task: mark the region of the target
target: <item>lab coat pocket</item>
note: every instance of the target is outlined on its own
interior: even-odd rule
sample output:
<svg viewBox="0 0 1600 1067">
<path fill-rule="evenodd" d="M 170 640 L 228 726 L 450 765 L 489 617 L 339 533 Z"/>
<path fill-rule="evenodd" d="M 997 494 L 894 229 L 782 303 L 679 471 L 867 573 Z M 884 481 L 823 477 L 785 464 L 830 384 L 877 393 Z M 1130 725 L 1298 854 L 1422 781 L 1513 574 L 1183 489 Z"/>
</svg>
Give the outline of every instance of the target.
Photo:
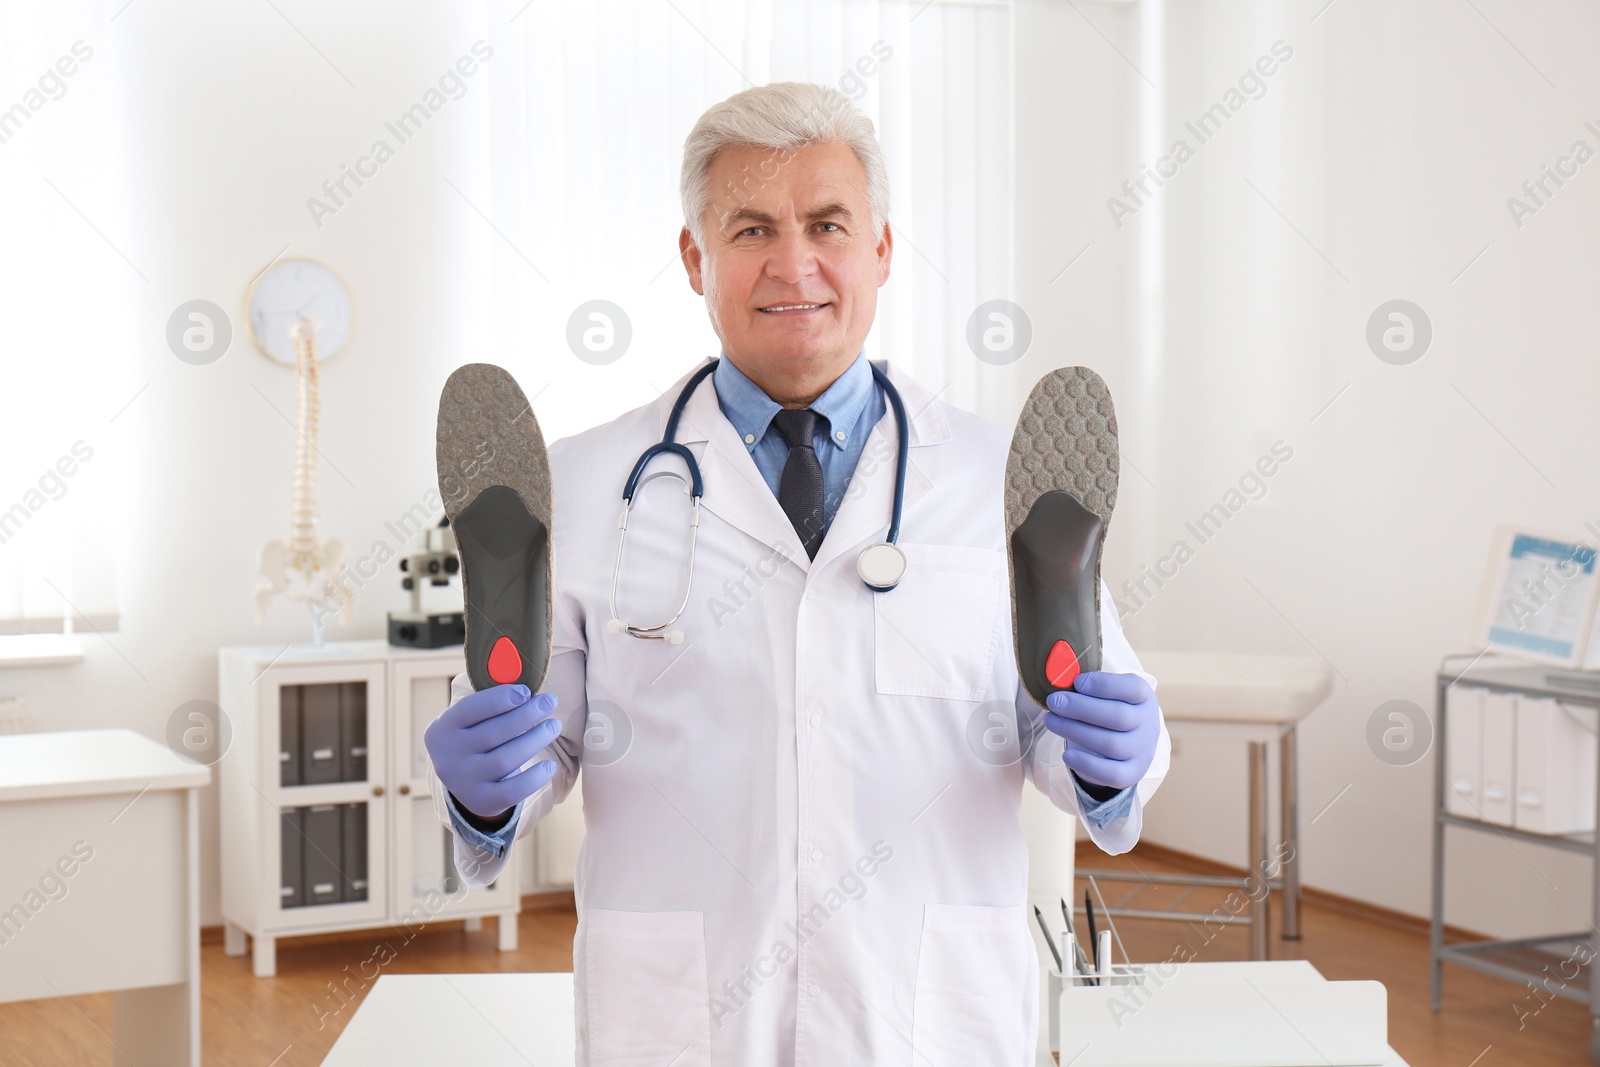
<svg viewBox="0 0 1600 1067">
<path fill-rule="evenodd" d="M 984 698 L 999 643 L 1002 604 L 1006 601 L 1005 558 L 1003 552 L 975 547 L 916 544 L 902 544 L 908 558 L 908 570 L 897 590 L 874 594 L 876 689 L 881 694 L 938 697 L 976 701 Z"/>
<path fill-rule="evenodd" d="M 922 1067 L 986 1064 L 1020 1067 L 1034 1063 L 1034 1034 L 1030 1032 L 1036 1015 L 1029 970 L 1036 966 L 1036 956 L 1027 929 L 1023 905 L 1005 907 L 925 904 L 913 1006 L 912 1061 Z"/>
<path fill-rule="evenodd" d="M 590 909 L 585 916 L 585 982 L 589 1064 L 593 1067 L 640 1067 L 671 1062 L 676 1067 L 697 1067 L 711 1063 L 710 1017 L 702 912 L 629 912 Z"/>
</svg>

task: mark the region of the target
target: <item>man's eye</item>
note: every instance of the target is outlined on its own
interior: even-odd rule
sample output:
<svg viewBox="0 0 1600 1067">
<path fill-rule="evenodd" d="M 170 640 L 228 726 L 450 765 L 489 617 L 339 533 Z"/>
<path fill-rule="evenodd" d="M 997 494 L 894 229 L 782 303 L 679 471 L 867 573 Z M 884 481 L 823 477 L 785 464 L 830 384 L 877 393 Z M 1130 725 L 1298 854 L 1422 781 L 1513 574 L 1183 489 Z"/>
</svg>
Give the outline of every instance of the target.
<svg viewBox="0 0 1600 1067">
<path fill-rule="evenodd" d="M 743 236 L 763 228 L 759 226 L 752 226 L 741 231 L 737 236 Z"/>
<path fill-rule="evenodd" d="M 834 227 L 835 230 L 839 229 L 838 224 L 831 222 L 823 222 L 818 225 Z"/>
</svg>

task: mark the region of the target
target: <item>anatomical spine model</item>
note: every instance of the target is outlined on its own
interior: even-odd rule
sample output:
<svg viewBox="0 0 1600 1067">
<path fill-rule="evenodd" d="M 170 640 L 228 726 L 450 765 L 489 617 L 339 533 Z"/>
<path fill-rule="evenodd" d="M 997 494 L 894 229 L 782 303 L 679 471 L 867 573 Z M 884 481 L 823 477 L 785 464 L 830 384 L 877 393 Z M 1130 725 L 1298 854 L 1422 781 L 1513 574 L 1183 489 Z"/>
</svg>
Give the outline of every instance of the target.
<svg viewBox="0 0 1600 1067">
<path fill-rule="evenodd" d="M 321 642 L 321 618 L 328 613 L 319 606 L 338 601 L 340 624 L 349 625 L 352 616 L 351 599 L 340 596 L 336 579 L 347 563 L 347 551 L 341 539 L 331 538 L 318 546 L 315 490 L 319 404 L 318 367 L 315 350 L 315 321 L 301 316 L 290 329 L 295 348 L 297 441 L 295 451 L 291 511 L 291 532 L 288 542 L 273 538 L 259 552 L 259 568 L 262 576 L 255 591 L 257 625 L 264 625 L 269 604 L 277 593 L 294 602 L 310 602 L 315 641 Z"/>
</svg>

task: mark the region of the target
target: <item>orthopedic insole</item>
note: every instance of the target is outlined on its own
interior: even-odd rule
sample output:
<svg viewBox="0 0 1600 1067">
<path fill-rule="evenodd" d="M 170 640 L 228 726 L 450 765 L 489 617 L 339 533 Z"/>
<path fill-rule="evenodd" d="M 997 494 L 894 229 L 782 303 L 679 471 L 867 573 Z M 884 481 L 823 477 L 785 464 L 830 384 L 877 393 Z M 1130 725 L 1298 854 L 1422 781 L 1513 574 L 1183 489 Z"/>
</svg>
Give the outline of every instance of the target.
<svg viewBox="0 0 1600 1067">
<path fill-rule="evenodd" d="M 1101 669 L 1100 599 L 1100 557 L 1117 492 L 1119 463 L 1115 412 L 1108 389 L 1098 374 L 1082 366 L 1052 370 L 1035 385 L 1018 419 L 1006 468 L 1005 517 L 1012 600 L 1014 645 L 1021 681 L 1041 707 L 1050 692 L 1071 688 L 1079 673 Z"/>
<path fill-rule="evenodd" d="M 441 394 L 437 425 L 436 460 L 440 487 L 460 557 L 465 606 L 465 654 L 468 674 L 475 690 L 519 682 L 537 693 L 545 678 L 550 656 L 551 608 L 551 478 L 546 446 L 531 407 L 517 383 L 504 368 L 482 363 L 462 366 L 450 375 Z"/>
</svg>

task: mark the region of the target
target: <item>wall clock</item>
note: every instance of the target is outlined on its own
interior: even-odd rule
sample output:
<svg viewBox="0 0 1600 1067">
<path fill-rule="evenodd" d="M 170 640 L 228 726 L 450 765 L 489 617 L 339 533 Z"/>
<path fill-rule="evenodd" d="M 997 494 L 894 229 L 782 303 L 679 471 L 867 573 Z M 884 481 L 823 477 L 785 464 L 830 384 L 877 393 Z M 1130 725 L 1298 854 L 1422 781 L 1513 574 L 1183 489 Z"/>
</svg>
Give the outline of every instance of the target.
<svg viewBox="0 0 1600 1067">
<path fill-rule="evenodd" d="M 315 347 L 320 364 L 340 350 L 348 336 L 352 320 L 352 307 L 348 290 L 340 278 L 326 264 L 307 258 L 285 258 L 274 263 L 255 280 L 246 296 L 246 309 L 252 337 L 259 350 L 275 361 L 288 366 L 295 364 L 295 349 L 290 329 L 301 316 L 311 317 L 315 324 Z"/>
</svg>

